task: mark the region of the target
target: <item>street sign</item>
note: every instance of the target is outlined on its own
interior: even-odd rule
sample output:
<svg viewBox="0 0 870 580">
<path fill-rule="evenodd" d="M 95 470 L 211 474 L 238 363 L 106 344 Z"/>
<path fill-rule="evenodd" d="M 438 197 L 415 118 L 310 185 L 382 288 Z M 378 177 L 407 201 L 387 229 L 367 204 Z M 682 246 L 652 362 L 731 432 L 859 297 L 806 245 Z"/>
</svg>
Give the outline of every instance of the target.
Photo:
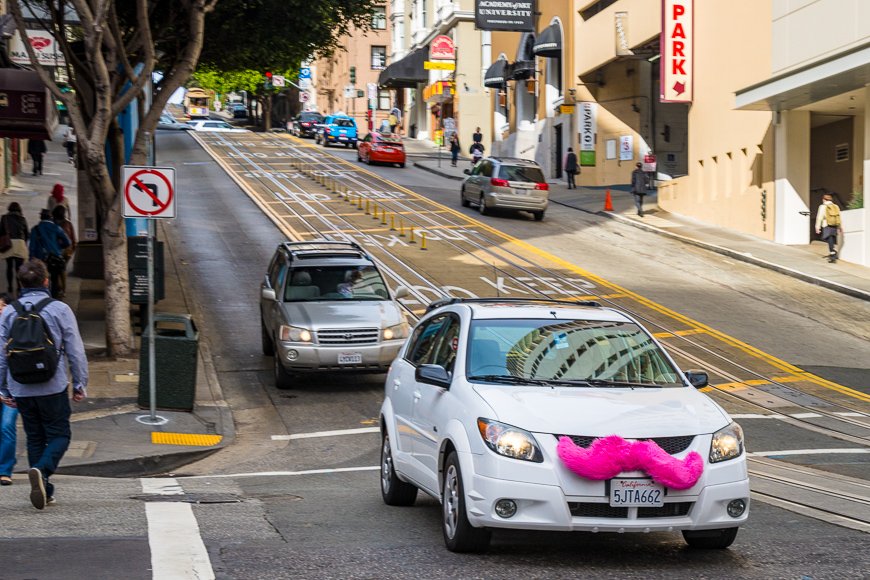
<svg viewBox="0 0 870 580">
<path fill-rule="evenodd" d="M 355 94 L 355 89 L 354 85 L 346 85 L 344 88 L 344 98 L 353 98 Z"/>
<path fill-rule="evenodd" d="M 371 99 L 376 99 L 377 97 L 377 91 L 378 87 L 377 83 L 367 83 L 367 88 L 368 98 Z"/>
<path fill-rule="evenodd" d="M 449 61 L 445 61 L 441 62 L 437 61 L 424 61 L 424 70 L 455 70 L 456 68 L 455 62 Z"/>
<path fill-rule="evenodd" d="M 305 79 L 310 79 L 311 77 L 311 71 L 309 67 L 302 67 L 301 69 L 300 67 L 299 78 L 300 80 Z"/>
<path fill-rule="evenodd" d="M 299 81 L 299 88 L 303 90 L 305 90 L 311 88 L 312 84 L 311 78 L 309 77 L 307 78 L 300 78 Z"/>
<path fill-rule="evenodd" d="M 122 191 L 124 199 L 124 210 L 123 217 L 128 218 L 143 218 L 160 219 L 176 217 L 175 168 L 167 168 L 132 166 L 122 166 Z"/>
<path fill-rule="evenodd" d="M 273 75 L 272 79 L 272 83 L 273 87 L 284 87 L 285 85 L 285 76 Z"/>
<path fill-rule="evenodd" d="M 299 93 L 299 101 L 302 103 L 307 103 L 310 99 L 310 93 L 304 91 Z"/>
</svg>

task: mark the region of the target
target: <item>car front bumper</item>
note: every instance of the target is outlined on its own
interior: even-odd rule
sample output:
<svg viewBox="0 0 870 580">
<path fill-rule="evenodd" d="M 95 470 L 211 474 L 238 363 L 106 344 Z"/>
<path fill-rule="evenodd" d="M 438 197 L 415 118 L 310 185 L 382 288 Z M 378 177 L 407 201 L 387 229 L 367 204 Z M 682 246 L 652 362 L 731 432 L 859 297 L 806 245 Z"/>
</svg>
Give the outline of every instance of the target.
<svg viewBox="0 0 870 580">
<path fill-rule="evenodd" d="M 380 372 L 385 372 L 395 358 L 399 350 L 404 343 L 404 339 L 365 345 L 357 345 L 327 346 L 311 344 L 287 343 L 278 343 L 277 352 L 285 369 L 289 372 L 313 372 L 317 371 L 332 372 L 359 372 L 363 371 Z M 340 354 L 359 354 L 362 362 L 346 363 L 339 363 Z M 296 355 L 292 361 L 289 355 L 292 351 Z"/>
</svg>

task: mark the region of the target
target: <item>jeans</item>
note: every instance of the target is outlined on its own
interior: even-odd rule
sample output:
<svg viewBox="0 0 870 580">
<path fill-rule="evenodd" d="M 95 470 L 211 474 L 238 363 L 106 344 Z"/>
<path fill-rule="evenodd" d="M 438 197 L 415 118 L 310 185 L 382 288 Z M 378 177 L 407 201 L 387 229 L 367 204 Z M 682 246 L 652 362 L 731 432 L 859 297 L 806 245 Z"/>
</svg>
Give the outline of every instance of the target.
<svg viewBox="0 0 870 580">
<path fill-rule="evenodd" d="M 9 407 L 0 403 L 0 440 L 0 475 L 11 476 L 14 467 L 16 462 L 16 440 L 17 442 L 16 426 L 17 418 L 19 414 L 17 409 Z"/>
<path fill-rule="evenodd" d="M 567 185 L 568 189 L 572 189 L 577 187 L 576 186 L 575 179 L 576 173 L 572 172 L 566 172 L 567 180 Z"/>
<path fill-rule="evenodd" d="M 645 195 L 643 194 L 634 193 L 633 196 L 634 196 L 635 204 L 637 209 L 637 213 L 639 216 L 643 216 L 643 203 Z"/>
<path fill-rule="evenodd" d="M 71 413 L 69 394 L 66 389 L 58 394 L 35 397 L 15 397 L 22 420 L 23 427 L 27 438 L 27 452 L 30 467 L 40 469 L 46 479 L 54 473 L 69 445 L 71 437 L 70 417 Z M 53 495 L 53 487 L 47 482 L 46 491 L 48 496 Z"/>
</svg>

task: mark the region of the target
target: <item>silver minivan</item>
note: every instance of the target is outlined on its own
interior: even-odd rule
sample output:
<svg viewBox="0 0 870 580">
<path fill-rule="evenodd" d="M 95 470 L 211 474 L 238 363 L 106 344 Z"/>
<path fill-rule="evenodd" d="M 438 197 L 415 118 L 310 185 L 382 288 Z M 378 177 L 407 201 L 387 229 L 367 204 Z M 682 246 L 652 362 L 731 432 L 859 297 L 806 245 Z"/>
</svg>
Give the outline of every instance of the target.
<svg viewBox="0 0 870 580">
<path fill-rule="evenodd" d="M 481 214 L 485 216 L 490 209 L 498 208 L 529 211 L 537 222 L 542 220 L 548 204 L 549 187 L 539 165 L 533 161 L 524 159 L 491 157 L 481 160 L 471 169 L 465 169 L 466 178 L 461 187 L 461 203 L 464 208 L 476 203 Z"/>
<path fill-rule="evenodd" d="M 262 348 L 264 355 L 273 356 L 276 385 L 280 390 L 292 388 L 294 374 L 317 372 L 386 372 L 408 335 L 410 329 L 403 310 L 397 299 L 407 295 L 407 289 L 401 286 L 392 294 L 373 260 L 358 244 L 351 242 L 316 241 L 312 242 L 284 242 L 276 249 L 260 289 Z"/>
</svg>

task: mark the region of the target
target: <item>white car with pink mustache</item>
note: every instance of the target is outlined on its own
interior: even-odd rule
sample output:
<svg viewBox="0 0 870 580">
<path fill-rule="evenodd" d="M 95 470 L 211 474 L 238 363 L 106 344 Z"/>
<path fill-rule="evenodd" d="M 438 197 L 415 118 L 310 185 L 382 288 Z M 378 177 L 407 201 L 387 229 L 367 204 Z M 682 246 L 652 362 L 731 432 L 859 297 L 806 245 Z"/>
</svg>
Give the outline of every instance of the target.
<svg viewBox="0 0 870 580">
<path fill-rule="evenodd" d="M 682 372 L 653 336 L 627 313 L 588 302 L 494 299 L 449 299 L 432 304 L 393 363 L 387 377 L 381 415 L 381 493 L 387 505 L 412 506 L 420 489 L 442 502 L 442 529 L 447 549 L 459 552 L 485 551 L 493 528 L 602 532 L 681 532 L 688 545 L 699 548 L 728 548 L 749 515 L 750 492 L 742 430 L 720 406 L 697 389 L 707 386 L 707 373 L 697 371 Z"/>
</svg>

